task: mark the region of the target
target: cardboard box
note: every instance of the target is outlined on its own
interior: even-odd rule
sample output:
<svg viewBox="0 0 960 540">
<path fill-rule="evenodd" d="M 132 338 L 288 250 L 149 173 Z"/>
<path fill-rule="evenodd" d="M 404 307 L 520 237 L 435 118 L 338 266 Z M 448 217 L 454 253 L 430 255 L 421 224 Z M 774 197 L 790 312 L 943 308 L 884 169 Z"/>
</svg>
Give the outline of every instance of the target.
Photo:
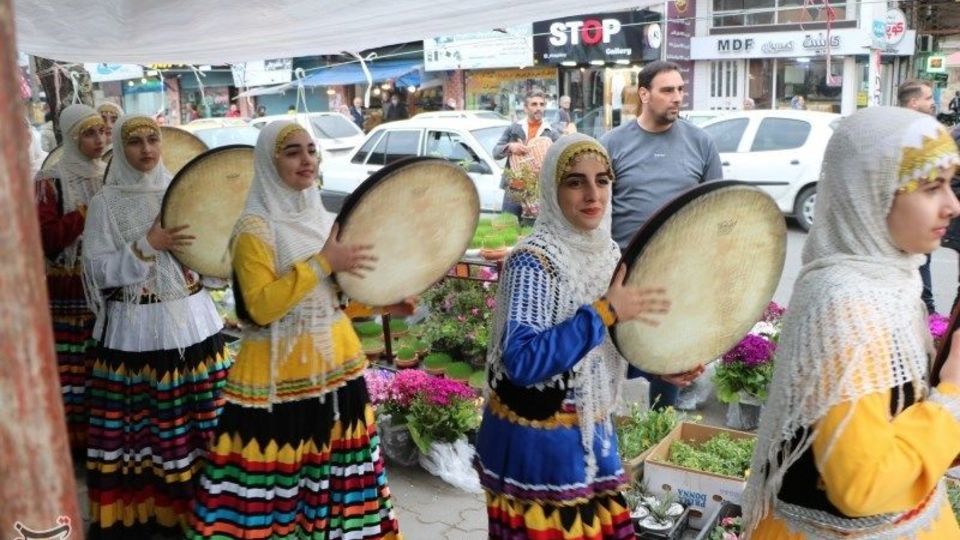
<svg viewBox="0 0 960 540">
<path fill-rule="evenodd" d="M 753 434 L 716 427 L 683 422 L 654 447 L 645 459 L 643 473 L 644 479 L 651 491 L 656 494 L 673 493 L 682 504 L 690 509 L 690 527 L 701 528 L 707 522 L 707 518 L 725 501 L 739 504 L 747 481 L 742 479 L 699 471 L 668 463 L 668 456 L 671 442 L 681 440 L 688 442 L 701 443 L 721 433 L 726 433 L 733 439 L 756 439 Z"/>
</svg>

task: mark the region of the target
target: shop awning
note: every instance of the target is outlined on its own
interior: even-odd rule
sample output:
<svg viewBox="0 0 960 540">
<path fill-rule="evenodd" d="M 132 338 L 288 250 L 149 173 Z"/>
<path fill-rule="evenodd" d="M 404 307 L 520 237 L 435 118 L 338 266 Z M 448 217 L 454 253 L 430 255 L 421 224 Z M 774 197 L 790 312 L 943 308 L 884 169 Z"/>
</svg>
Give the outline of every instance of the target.
<svg viewBox="0 0 960 540">
<path fill-rule="evenodd" d="M 339 0 L 320 2 L 313 0 L 236 0 L 229 2 L 182 0 L 147 2 L 143 0 L 13 0 L 17 46 L 25 53 L 63 61 L 132 64 L 171 63 L 218 64 L 313 55 L 339 54 L 345 50 L 357 52 L 384 46 L 468 32 L 487 31 L 506 25 L 528 24 L 555 15 L 575 15 L 662 5 L 661 0 L 523 0 L 485 0 L 467 3 L 460 0 L 368 0 L 363 2 Z"/>
<path fill-rule="evenodd" d="M 367 67 L 371 73 L 372 81 L 376 83 L 394 79 L 397 86 L 420 86 L 420 71 L 423 66 L 423 62 L 419 60 L 388 60 L 382 61 L 367 62 Z M 304 78 L 303 82 L 304 86 L 329 86 L 365 84 L 367 80 L 360 63 L 343 64 L 321 69 Z"/>
</svg>

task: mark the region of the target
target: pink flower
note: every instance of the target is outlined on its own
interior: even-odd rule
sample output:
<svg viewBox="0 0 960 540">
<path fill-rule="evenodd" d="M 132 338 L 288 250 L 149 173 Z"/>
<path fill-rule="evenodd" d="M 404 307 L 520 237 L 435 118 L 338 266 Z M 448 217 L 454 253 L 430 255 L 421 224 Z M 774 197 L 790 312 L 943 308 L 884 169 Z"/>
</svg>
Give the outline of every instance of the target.
<svg viewBox="0 0 960 540">
<path fill-rule="evenodd" d="M 937 313 L 933 313 L 928 316 L 928 324 L 929 330 L 934 340 L 941 340 L 947 331 L 949 324 L 949 320 L 944 316 Z"/>
<path fill-rule="evenodd" d="M 470 308 L 472 309 L 470 311 L 471 315 L 475 316 L 479 315 L 480 312 L 479 308 Z"/>
<path fill-rule="evenodd" d="M 724 532 L 722 538 L 722 540 L 739 540 L 739 536 L 735 533 L 729 532 Z"/>
<path fill-rule="evenodd" d="M 485 304 L 488 308 L 492 310 L 496 307 L 496 301 L 495 297 L 487 297 L 485 300 Z"/>
</svg>

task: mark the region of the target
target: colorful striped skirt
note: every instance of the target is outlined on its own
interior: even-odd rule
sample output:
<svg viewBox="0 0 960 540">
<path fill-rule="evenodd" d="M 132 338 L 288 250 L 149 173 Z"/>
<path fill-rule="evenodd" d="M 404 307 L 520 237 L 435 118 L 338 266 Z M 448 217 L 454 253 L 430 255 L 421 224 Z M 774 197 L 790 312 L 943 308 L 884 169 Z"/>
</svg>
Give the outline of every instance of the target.
<svg viewBox="0 0 960 540">
<path fill-rule="evenodd" d="M 524 501 L 486 490 L 489 539 L 516 540 L 632 540 L 637 536 L 623 495 L 618 492 L 595 496 L 588 501 L 569 504 L 556 504 L 540 501 Z"/>
<path fill-rule="evenodd" d="M 324 401 L 313 398 L 273 405 L 272 410 L 226 404 L 217 431 L 217 438 L 202 476 L 188 539 L 332 539 L 400 539 L 380 449 L 373 412 L 363 377 L 358 377 L 326 395 Z"/>
<path fill-rule="evenodd" d="M 92 363 L 95 343 L 92 334 L 95 319 L 86 304 L 79 268 L 74 272 L 60 268 L 49 268 L 47 280 L 61 391 L 71 449 L 80 454 L 86 450 L 87 406 L 85 400 L 85 388 Z"/>
<path fill-rule="evenodd" d="M 87 458 L 87 481 L 90 503 L 91 527 L 87 538 L 146 539 L 155 533 L 171 534 L 179 537 L 187 523 L 195 486 L 223 404 L 222 390 L 229 365 L 222 335 L 214 335 L 181 351 L 176 350 L 129 352 L 98 348 L 90 377 L 87 398 L 90 410 Z"/>
</svg>

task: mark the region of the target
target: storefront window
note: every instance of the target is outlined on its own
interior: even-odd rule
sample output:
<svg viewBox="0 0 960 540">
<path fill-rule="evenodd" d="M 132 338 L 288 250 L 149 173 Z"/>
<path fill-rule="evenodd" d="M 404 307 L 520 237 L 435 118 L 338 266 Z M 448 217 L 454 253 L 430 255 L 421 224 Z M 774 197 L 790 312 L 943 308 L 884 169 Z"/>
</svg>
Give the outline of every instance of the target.
<svg viewBox="0 0 960 540">
<path fill-rule="evenodd" d="M 792 24 L 816 22 L 826 22 L 830 19 L 835 20 L 842 20 L 847 18 L 846 2 L 832 2 L 829 8 L 821 4 L 810 5 L 804 0 L 713 0 L 714 16 L 713 26 L 718 27 L 747 26 L 777 24 Z"/>
<path fill-rule="evenodd" d="M 503 70 L 473 70 L 466 73 L 466 108 L 496 111 L 509 118 L 516 119 L 517 113 L 523 110 L 523 99 L 527 92 L 536 89 L 543 91 L 547 96 L 547 103 L 555 108 L 558 97 L 557 72 L 555 67 Z"/>
<path fill-rule="evenodd" d="M 828 81 L 826 63 L 825 59 L 815 59 L 800 58 L 796 59 L 782 59 L 777 62 L 776 81 L 776 109 L 801 108 L 824 112 L 840 113 L 842 86 L 842 60 L 836 57 L 831 64 L 831 76 Z"/>
<path fill-rule="evenodd" d="M 773 92 L 773 77 L 775 69 L 775 61 L 771 59 L 753 59 L 748 61 L 747 97 L 753 99 L 757 109 L 768 109 L 772 108 Z"/>
</svg>

